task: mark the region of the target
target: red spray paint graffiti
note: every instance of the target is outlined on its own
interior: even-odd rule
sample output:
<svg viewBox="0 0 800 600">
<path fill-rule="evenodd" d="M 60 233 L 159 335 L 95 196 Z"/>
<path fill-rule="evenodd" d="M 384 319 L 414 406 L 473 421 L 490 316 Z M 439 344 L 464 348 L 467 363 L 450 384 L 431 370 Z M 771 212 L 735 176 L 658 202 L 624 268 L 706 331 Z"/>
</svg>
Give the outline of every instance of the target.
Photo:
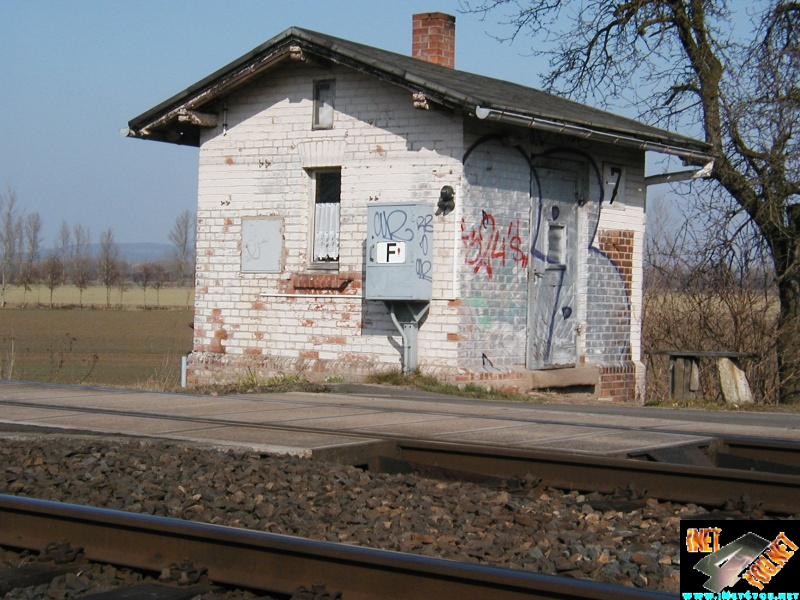
<svg viewBox="0 0 800 600">
<path fill-rule="evenodd" d="M 493 265 L 500 264 L 503 268 L 508 263 L 513 263 L 517 266 L 525 268 L 528 264 L 528 257 L 520 235 L 520 220 L 513 220 L 509 222 L 507 229 L 497 227 L 495 218 L 484 210 L 480 225 L 468 230 L 465 218 L 461 220 L 462 240 L 466 248 L 465 264 L 472 266 L 476 275 L 483 268 L 489 278 L 493 278 Z"/>
</svg>

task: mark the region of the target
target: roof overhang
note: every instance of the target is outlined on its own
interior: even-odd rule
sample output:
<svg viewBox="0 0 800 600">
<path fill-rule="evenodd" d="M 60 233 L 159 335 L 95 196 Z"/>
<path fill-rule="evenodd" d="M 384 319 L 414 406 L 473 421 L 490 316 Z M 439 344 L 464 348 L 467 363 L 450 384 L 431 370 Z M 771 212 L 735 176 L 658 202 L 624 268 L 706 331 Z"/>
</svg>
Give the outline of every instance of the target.
<svg viewBox="0 0 800 600">
<path fill-rule="evenodd" d="M 221 101 L 233 91 L 279 65 L 295 60 L 338 64 L 424 96 L 424 100 L 444 108 L 461 110 L 480 119 L 560 133 L 610 144 L 682 157 L 686 163 L 704 165 L 712 160 L 708 144 L 593 109 L 572 102 L 529 88 L 449 69 L 404 56 L 294 27 L 287 30 L 183 91 L 132 120 L 121 133 L 126 136 L 199 147 L 202 128 L 215 126 L 224 105 Z M 571 113 L 571 117 L 561 119 L 562 113 Z"/>
<path fill-rule="evenodd" d="M 704 166 L 713 160 L 713 156 L 709 153 L 690 148 L 685 145 L 670 144 L 654 139 L 648 139 L 644 136 L 632 136 L 619 133 L 566 122 L 547 119 L 531 115 L 477 106 L 474 113 L 479 119 L 493 121 L 572 136 L 584 139 L 594 140 L 613 145 L 660 153 L 680 157 L 687 164 Z"/>
</svg>

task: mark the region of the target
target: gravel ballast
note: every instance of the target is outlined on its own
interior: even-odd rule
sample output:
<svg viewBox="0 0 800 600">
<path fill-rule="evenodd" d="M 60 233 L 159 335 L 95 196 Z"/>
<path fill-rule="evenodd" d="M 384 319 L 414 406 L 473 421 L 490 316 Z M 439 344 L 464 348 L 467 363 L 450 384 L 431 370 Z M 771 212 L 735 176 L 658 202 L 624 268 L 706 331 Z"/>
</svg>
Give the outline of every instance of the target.
<svg viewBox="0 0 800 600">
<path fill-rule="evenodd" d="M 705 511 L 699 506 L 649 500 L 632 503 L 624 510 L 608 509 L 609 496 L 560 491 L 540 486 L 534 473 L 499 490 L 468 483 L 442 481 L 411 475 L 393 475 L 365 472 L 358 468 L 291 457 L 266 456 L 247 450 L 225 450 L 172 443 L 53 437 L 41 438 L 25 437 L 0 441 L 0 493 L 163 516 L 470 562 L 673 592 L 679 591 L 679 520 Z"/>
</svg>

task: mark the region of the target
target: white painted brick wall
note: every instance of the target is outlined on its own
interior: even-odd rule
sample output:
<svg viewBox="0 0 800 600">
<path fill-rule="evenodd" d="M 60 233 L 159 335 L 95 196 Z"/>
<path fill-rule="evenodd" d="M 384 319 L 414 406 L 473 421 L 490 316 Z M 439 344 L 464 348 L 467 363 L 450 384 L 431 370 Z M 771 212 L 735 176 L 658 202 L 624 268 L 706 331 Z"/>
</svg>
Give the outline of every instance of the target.
<svg viewBox="0 0 800 600">
<path fill-rule="evenodd" d="M 399 366 L 402 354 L 400 337 L 383 303 L 360 299 L 368 204 L 379 202 L 436 202 L 443 184 L 456 189 L 456 209 L 450 216 L 434 218 L 434 300 L 419 335 L 419 359 L 422 367 L 453 372 L 486 369 L 482 354 L 497 364 L 492 369 L 503 372 L 525 369 L 527 269 L 512 262 L 508 244 L 506 266 L 496 265 L 491 281 L 477 278 L 461 228 L 480 226 L 482 206 L 488 202 L 503 234 L 511 223 L 518 222 L 522 250 L 529 249 L 531 230 L 528 176 L 516 170 L 526 162 L 515 148 L 508 151 L 507 160 L 495 161 L 481 176 L 485 203 L 465 206 L 472 183 L 465 180 L 461 162 L 465 150 L 484 134 L 497 132 L 484 124 L 470 125 L 465 139 L 461 115 L 413 109 L 410 93 L 344 69 L 292 65 L 273 73 L 274 81 L 258 81 L 228 98 L 228 130 L 223 133 L 221 125 L 205 134 L 200 151 L 197 251 L 198 269 L 194 350 L 201 356 L 211 352 L 227 365 L 255 356 L 291 360 L 319 360 Z M 587 205 L 579 211 L 580 249 L 586 249 L 596 229 L 633 231 L 636 242 L 631 318 L 638 324 L 641 314 L 641 280 L 644 232 L 643 157 L 638 153 L 582 141 L 578 152 L 560 157 L 581 161 L 587 176 Z M 355 280 L 343 295 L 293 298 L 292 276 L 308 274 L 309 231 L 312 211 L 312 185 L 307 168 L 342 166 L 340 260 L 338 274 Z M 269 216 L 283 218 L 283 272 L 275 274 L 241 273 L 242 218 Z M 313 79 L 336 78 L 336 110 L 333 130 L 311 129 Z M 607 161 L 626 168 L 625 207 L 603 206 L 598 213 L 599 191 L 595 172 Z M 513 130 L 512 148 L 518 146 L 530 157 L 561 147 L 575 148 L 574 142 L 551 134 Z M 578 291 L 587 289 L 589 259 L 581 253 L 578 264 Z M 633 359 L 638 360 L 641 341 L 635 326 L 630 341 Z M 576 322 L 587 320 L 586 297 L 578 301 Z"/>
<path fill-rule="evenodd" d="M 280 81 L 257 83 L 228 99 L 228 131 L 222 132 L 222 124 L 204 136 L 200 152 L 197 249 L 198 267 L 195 350 L 241 355 L 259 350 L 265 355 L 293 358 L 309 354 L 322 359 L 339 360 L 344 356 L 400 364 L 399 336 L 382 302 L 362 302 L 360 294 L 318 298 L 289 298 L 282 295 L 297 293 L 287 285 L 292 275 L 308 273 L 308 233 L 312 206 L 310 177 L 304 167 L 342 166 L 340 273 L 361 280 L 368 202 L 437 201 L 440 188 L 446 184 L 458 187 L 463 143 L 458 116 L 414 109 L 410 93 L 341 68 L 329 70 L 295 65 L 280 72 Z M 283 217 L 284 272 L 279 274 L 241 274 L 241 218 L 273 215 Z M 436 365 L 454 364 L 456 347 L 446 341 L 446 331 L 458 329 L 457 317 L 444 301 L 433 301 L 429 317 L 420 332 L 420 361 Z M 451 222 L 437 218 L 435 233 L 434 298 L 452 297 L 453 235 Z M 335 123 L 333 130 L 311 130 L 313 79 L 336 78 Z M 329 157 L 338 156 L 338 164 Z"/>
</svg>

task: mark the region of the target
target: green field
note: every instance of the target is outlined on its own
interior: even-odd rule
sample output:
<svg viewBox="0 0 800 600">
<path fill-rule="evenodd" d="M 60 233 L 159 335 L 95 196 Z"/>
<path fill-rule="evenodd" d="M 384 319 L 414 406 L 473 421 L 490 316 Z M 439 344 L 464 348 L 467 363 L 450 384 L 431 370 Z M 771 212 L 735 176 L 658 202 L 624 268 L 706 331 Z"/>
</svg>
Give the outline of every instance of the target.
<svg viewBox="0 0 800 600">
<path fill-rule="evenodd" d="M 179 384 L 181 357 L 191 351 L 193 311 L 188 309 L 151 310 L 36 309 L 7 308 L 0 310 L 0 379 L 11 379 L 59 383 L 138 387 L 153 389 L 174 389 Z"/>
<path fill-rule="evenodd" d="M 146 291 L 132 283 L 121 291 L 116 287 L 111 289 L 110 300 L 111 307 L 177 307 L 192 308 L 194 303 L 194 287 L 164 287 L 159 290 L 148 288 Z M 81 305 L 85 308 L 104 308 L 108 305 L 107 288 L 100 286 L 90 286 L 81 294 L 75 286 L 65 285 L 53 289 L 52 302 L 54 307 L 76 307 Z M 22 307 L 51 306 L 50 290 L 44 285 L 34 285 L 28 290 L 18 286 L 9 286 L 5 292 L 6 306 Z"/>
</svg>

